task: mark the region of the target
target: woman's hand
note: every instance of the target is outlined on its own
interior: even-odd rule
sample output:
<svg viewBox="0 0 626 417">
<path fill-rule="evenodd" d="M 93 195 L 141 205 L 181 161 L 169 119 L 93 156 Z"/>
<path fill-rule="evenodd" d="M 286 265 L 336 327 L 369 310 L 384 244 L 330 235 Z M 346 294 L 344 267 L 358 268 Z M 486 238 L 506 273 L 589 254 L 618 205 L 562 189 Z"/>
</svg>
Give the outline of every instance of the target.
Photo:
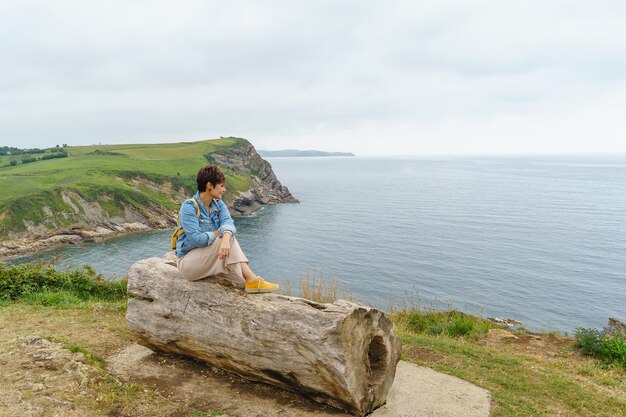
<svg viewBox="0 0 626 417">
<path fill-rule="evenodd" d="M 231 245 L 230 244 L 230 239 L 232 235 L 232 234 L 228 233 L 224 233 L 221 240 L 220 247 L 218 253 L 218 258 L 221 259 L 225 259 L 229 254 Z"/>
</svg>

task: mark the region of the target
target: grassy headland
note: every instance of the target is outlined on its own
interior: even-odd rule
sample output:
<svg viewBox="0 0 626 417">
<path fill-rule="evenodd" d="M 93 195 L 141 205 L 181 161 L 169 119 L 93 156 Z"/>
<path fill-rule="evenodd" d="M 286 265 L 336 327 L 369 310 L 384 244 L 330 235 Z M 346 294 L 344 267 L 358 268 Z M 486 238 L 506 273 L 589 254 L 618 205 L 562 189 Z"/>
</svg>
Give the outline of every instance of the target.
<svg viewBox="0 0 626 417">
<path fill-rule="evenodd" d="M 207 157 L 216 152 L 227 152 L 233 148 L 249 145 L 246 140 L 234 138 L 223 138 L 215 140 L 169 144 L 117 145 L 98 145 L 62 148 L 68 155 L 62 158 L 42 159 L 27 163 L 22 162 L 12 165 L 10 161 L 23 160 L 23 155 L 1 155 L 0 161 L 0 238 L 6 237 L 9 233 L 25 231 L 29 225 L 43 225 L 49 229 L 71 225 L 80 221 L 83 214 L 81 204 L 70 196 L 78 196 L 88 202 L 97 201 L 108 216 L 123 215 L 125 206 L 130 206 L 141 212 L 150 205 L 168 210 L 175 210 L 178 204 L 172 196 L 181 190 L 186 194 L 194 193 L 197 169 L 208 161 Z M 226 197 L 249 188 L 249 176 L 226 169 L 228 192 Z"/>
</svg>

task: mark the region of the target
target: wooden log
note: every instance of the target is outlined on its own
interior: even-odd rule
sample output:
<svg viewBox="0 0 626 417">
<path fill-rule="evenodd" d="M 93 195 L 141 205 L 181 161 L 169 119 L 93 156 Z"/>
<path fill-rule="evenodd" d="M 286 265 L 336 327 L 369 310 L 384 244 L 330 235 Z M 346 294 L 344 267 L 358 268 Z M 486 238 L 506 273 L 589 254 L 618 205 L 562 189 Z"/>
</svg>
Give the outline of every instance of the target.
<svg viewBox="0 0 626 417">
<path fill-rule="evenodd" d="M 139 343 L 154 350 L 188 355 L 251 380 L 264 382 L 298 392 L 321 403 L 325 403 L 361 416 L 384 404 L 387 393 L 393 381 L 401 347 L 399 338 L 393 334 L 392 323 L 381 311 L 343 300 L 339 300 L 331 304 L 321 304 L 300 298 L 274 294 L 247 294 L 242 290 L 243 284 L 224 277 L 219 283 L 210 279 L 193 282 L 185 281 L 175 267 L 158 258 L 151 258 L 134 263 L 128 275 L 128 292 L 133 298 L 129 300 L 126 320 Z"/>
</svg>

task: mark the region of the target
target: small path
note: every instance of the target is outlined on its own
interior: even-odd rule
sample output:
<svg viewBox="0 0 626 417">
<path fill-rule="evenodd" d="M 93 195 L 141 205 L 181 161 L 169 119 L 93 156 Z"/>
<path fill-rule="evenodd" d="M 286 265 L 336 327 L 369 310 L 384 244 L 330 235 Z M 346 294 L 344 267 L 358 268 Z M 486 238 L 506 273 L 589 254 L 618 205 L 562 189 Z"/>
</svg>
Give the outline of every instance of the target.
<svg viewBox="0 0 626 417">
<path fill-rule="evenodd" d="M 430 368 L 418 366 L 404 361 L 399 361 L 394 382 L 387 396 L 387 404 L 373 412 L 369 417 L 488 417 L 490 413 L 490 392 L 459 378 L 435 371 Z"/>
<path fill-rule="evenodd" d="M 156 353 L 136 343 L 107 359 L 109 373 L 126 382 L 141 383 L 155 390 L 170 400 L 185 402 L 189 407 L 201 410 L 218 410 L 234 417 L 317 417 L 344 416 L 348 414 L 330 407 L 321 405 L 288 391 L 260 383 L 249 382 L 229 373 L 217 370 L 203 363 L 179 356 Z M 387 404 L 373 412 L 369 417 L 488 417 L 490 409 L 490 393 L 463 380 L 400 360 L 395 379 L 387 398 Z"/>
</svg>

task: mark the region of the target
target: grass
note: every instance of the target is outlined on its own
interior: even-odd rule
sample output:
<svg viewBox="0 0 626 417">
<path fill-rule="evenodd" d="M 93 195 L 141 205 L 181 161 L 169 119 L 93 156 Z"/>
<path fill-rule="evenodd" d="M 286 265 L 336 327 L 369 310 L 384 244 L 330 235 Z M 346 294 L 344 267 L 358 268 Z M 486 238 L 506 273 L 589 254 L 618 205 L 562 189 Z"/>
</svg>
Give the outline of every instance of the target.
<svg viewBox="0 0 626 417">
<path fill-rule="evenodd" d="M 626 393 L 625 374 L 621 368 L 604 369 L 599 362 L 584 357 L 576 350 L 573 339 L 554 332 L 537 334 L 521 329 L 503 340 L 491 336 L 490 330 L 506 331 L 498 325 L 484 319 L 457 311 L 437 311 L 431 308 L 421 308 L 413 306 L 395 311 L 390 315 L 403 342 L 403 359 L 453 375 L 473 383 L 490 391 L 492 395 L 492 417 L 525 416 L 626 416 Z"/>
<path fill-rule="evenodd" d="M 341 293 L 339 287 L 335 278 L 326 279 L 322 271 L 312 270 L 300 277 L 299 284 L 299 289 L 298 296 L 313 301 L 320 303 L 331 303 L 340 298 L 351 300 L 354 298 L 349 294 Z M 295 295 L 290 281 L 281 282 L 281 293 L 291 296 Z"/>
<path fill-rule="evenodd" d="M 106 364 L 104 359 L 100 356 L 94 354 L 85 348 L 72 343 L 64 344 L 64 348 L 69 350 L 74 353 L 81 352 L 85 357 L 86 363 L 97 368 L 104 369 Z"/>
<path fill-rule="evenodd" d="M 403 359 L 411 361 L 459 377 L 489 390 L 492 394 L 493 411 L 492 416 L 554 416 L 558 415 L 579 416 L 622 416 L 626 411 L 626 391 L 617 371 L 611 372 L 610 379 L 618 384 L 613 391 L 606 389 L 606 385 L 598 381 L 592 376 L 585 376 L 578 372 L 581 362 L 568 360 L 568 354 L 549 358 L 541 354 L 531 355 L 525 354 L 523 349 L 478 344 L 462 338 L 452 338 L 445 336 L 431 336 L 402 331 L 401 335 L 404 345 Z M 596 367 L 590 362 L 584 363 L 590 368 Z"/>
<path fill-rule="evenodd" d="M 62 307 L 71 306 L 78 306 L 85 302 L 99 302 L 118 303 L 127 301 L 126 281 L 108 281 L 88 266 L 70 271 L 61 271 L 57 270 L 47 263 L 7 265 L 0 261 L 0 297 L 4 302 L 19 301 L 23 303 Z"/>
<path fill-rule="evenodd" d="M 96 369 L 95 374 L 90 375 L 87 389 L 92 390 L 94 395 L 80 395 L 85 386 L 78 387 L 72 380 L 62 391 L 63 398 L 74 403 L 77 411 L 85 415 L 130 415 L 144 417 L 159 415 L 186 416 L 223 416 L 222 412 L 193 410 L 183 402 L 175 402 L 161 396 L 147 386 L 119 381 L 106 371 L 106 358 L 132 343 L 132 337 L 125 321 L 127 297 L 125 282 L 109 282 L 104 280 L 89 267 L 66 272 L 56 270 L 45 264 L 27 264 L 6 266 L 0 262 L 0 356 L 15 337 L 37 335 L 60 344 L 71 352 L 81 352 L 85 357 L 85 363 Z M 0 396 L 7 394 L 0 387 Z"/>
<path fill-rule="evenodd" d="M 487 320 L 457 311 L 442 311 L 408 304 L 389 313 L 403 344 L 402 359 L 464 379 L 492 392 L 492 417 L 527 416 L 626 416 L 626 374 L 620 366 L 603 362 L 582 354 L 580 350 L 582 341 L 555 332 L 535 334 L 522 329 L 512 333 Z M 85 354 L 88 362 L 101 370 L 107 356 L 131 342 L 131 336 L 124 319 L 125 292 L 116 287 L 104 295 L 98 285 L 85 281 L 94 279 L 89 269 L 57 276 L 46 265 L 20 266 L 24 270 L 18 274 L 33 279 L 11 281 L 13 297 L 4 299 L 0 309 L 0 328 L 5 339 L 7 334 L 44 334 L 64 344 L 68 349 Z M 90 406 L 115 414 L 112 410 L 123 409 L 130 415 L 149 415 L 148 409 L 157 413 L 159 407 L 172 409 L 172 404 L 164 404 L 162 398 L 143 387 L 116 381 L 104 371 L 94 383 L 99 393 Z M 332 302 L 339 296 L 335 279 L 325 279 L 321 273 L 312 272 L 301 278 L 300 289 L 310 299 L 320 302 Z M 185 411 L 188 416 L 220 416 L 220 411 L 192 410 Z M 1 264 L 0 281 L 16 273 Z M 597 340 L 594 332 L 585 343 L 591 347 Z M 493 336 L 503 332 L 509 336 L 502 340 Z M 18 281 L 22 289 L 13 288 Z M 67 287 L 69 281 L 78 288 Z"/>
<path fill-rule="evenodd" d="M 502 327 L 482 318 L 455 310 L 447 311 L 437 311 L 430 308 L 425 309 L 419 308 L 412 310 L 401 310 L 394 313 L 393 315 L 396 326 L 406 331 L 418 334 L 425 334 L 433 336 L 442 336 L 453 337 L 464 336 L 472 339 L 477 340 L 487 334 L 490 329 Z"/>
<path fill-rule="evenodd" d="M 178 204 L 173 194 L 182 189 L 186 195 L 195 193 L 195 178 L 198 168 L 207 163 L 206 155 L 210 155 L 214 152 L 227 153 L 233 148 L 250 144 L 242 139 L 232 138 L 168 144 L 98 145 L 63 148 L 70 155 L 64 158 L 43 160 L 12 166 L 8 163 L 19 156 L 0 156 L 0 218 L 0 237 L 26 230 L 26 223 L 43 224 L 50 228 L 69 225 L 78 221 L 83 213 L 76 213 L 61 197 L 61 192 L 78 194 L 87 201 L 104 201 L 103 208 L 111 216 L 123 213 L 123 204 L 129 204 L 136 208 L 143 208 L 152 204 L 173 211 Z M 226 199 L 234 197 L 238 192 L 249 189 L 249 176 L 226 169 L 227 189 Z M 169 184 L 171 193 L 163 193 L 162 188 L 156 190 L 134 184 L 132 180 L 137 178 L 149 183 L 163 185 Z"/>
<path fill-rule="evenodd" d="M 576 341 L 576 346 L 583 354 L 595 357 L 608 366 L 614 365 L 623 368 L 626 372 L 626 342 L 620 332 L 600 331 L 596 329 L 582 328 L 578 328 L 575 333 Z"/>
<path fill-rule="evenodd" d="M 555 332 L 535 334 L 521 328 L 511 333 L 504 327 L 480 317 L 453 310 L 443 311 L 409 302 L 393 310 L 389 315 L 403 344 L 402 359 L 458 377 L 490 391 L 492 395 L 492 417 L 529 416 L 560 416 L 609 417 L 626 416 L 626 374 L 621 367 L 588 357 L 578 351 L 574 339 Z M 300 279 L 300 292 L 303 297 L 319 302 L 333 302 L 337 297 L 336 280 L 324 280 L 321 274 L 309 274 Z M 512 337 L 499 340 L 490 335 L 490 330 L 504 332 Z M 288 284 L 285 291 L 291 296 L 292 289 Z"/>
<path fill-rule="evenodd" d="M 195 411 L 190 414 L 189 413 L 189 417 L 218 417 L 224 415 L 220 412 L 217 411 L 211 412 Z"/>
</svg>

